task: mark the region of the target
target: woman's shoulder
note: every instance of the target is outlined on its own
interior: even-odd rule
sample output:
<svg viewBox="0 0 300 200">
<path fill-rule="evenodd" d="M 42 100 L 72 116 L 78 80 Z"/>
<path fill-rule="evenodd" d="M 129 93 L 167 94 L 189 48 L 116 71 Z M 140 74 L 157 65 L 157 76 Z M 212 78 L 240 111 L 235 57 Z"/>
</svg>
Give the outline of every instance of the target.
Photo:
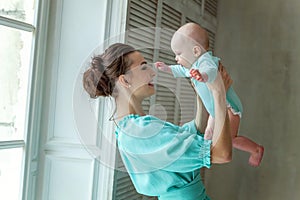
<svg viewBox="0 0 300 200">
<path fill-rule="evenodd" d="M 123 117 L 118 123 L 119 126 L 126 126 L 130 124 L 134 124 L 142 127 L 149 126 L 153 126 L 162 125 L 166 127 L 174 127 L 184 129 L 196 129 L 194 120 L 187 122 L 179 126 L 170 122 L 163 120 L 155 116 L 151 115 L 142 115 L 134 114 L 130 114 L 128 115 Z"/>
<path fill-rule="evenodd" d="M 152 115 L 144 115 L 134 114 L 130 114 L 125 116 L 117 123 L 120 125 L 121 125 L 125 124 L 129 122 L 131 123 L 148 124 L 155 121 L 156 122 L 162 122 L 164 121 Z"/>
<path fill-rule="evenodd" d="M 174 124 L 158 118 L 152 115 L 143 115 L 143 116 L 135 114 L 131 114 L 124 117 L 117 123 L 116 132 L 117 134 L 122 133 L 124 134 L 121 134 L 127 137 L 136 137 L 141 139 L 143 138 L 147 138 L 155 136 L 158 136 L 163 133 L 171 133 L 180 129 L 180 127 Z"/>
</svg>

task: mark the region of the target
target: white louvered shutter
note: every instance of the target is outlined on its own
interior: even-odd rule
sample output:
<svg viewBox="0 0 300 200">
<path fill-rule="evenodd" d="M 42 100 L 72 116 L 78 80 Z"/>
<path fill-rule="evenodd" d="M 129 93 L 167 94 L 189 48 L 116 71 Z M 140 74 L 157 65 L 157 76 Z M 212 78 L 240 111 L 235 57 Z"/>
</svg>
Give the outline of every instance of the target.
<svg viewBox="0 0 300 200">
<path fill-rule="evenodd" d="M 206 13 L 207 12 L 214 17 L 217 18 L 217 4 L 218 0 L 205 0 L 205 5 L 204 9 Z"/>
<path fill-rule="evenodd" d="M 175 56 L 170 47 L 171 38 L 174 32 L 183 24 L 187 22 L 195 22 L 201 24 L 209 33 L 211 51 L 213 50 L 216 27 L 217 0 L 195 0 L 191 1 L 181 0 L 128 0 L 128 13 L 126 25 L 126 29 L 129 30 L 126 36 L 126 42 L 140 51 L 149 63 L 158 61 L 162 61 L 168 64 L 175 64 Z M 173 78 L 173 76 L 158 70 L 156 78 L 156 94 L 152 97 L 143 101 L 143 107 L 146 113 L 150 112 L 160 118 L 176 124 L 181 124 L 194 119 L 196 108 L 196 100 L 194 91 L 188 78 Z M 120 156 L 118 152 L 116 163 L 114 194 L 114 200 L 126 200 L 143 199 L 148 200 L 157 198 L 144 196 L 137 193 L 125 169 Z M 162 32 L 155 32 L 154 27 L 160 27 Z M 204 177 L 204 172 L 202 169 L 202 177 Z M 158 49 L 153 47 L 157 44 Z"/>
<path fill-rule="evenodd" d="M 176 116 L 179 104 L 178 99 L 177 89 L 179 85 L 179 81 L 173 77 L 173 75 L 159 71 L 158 70 L 157 77 L 155 101 L 155 104 L 160 105 L 156 110 L 154 114 L 160 118 L 176 124 L 178 123 L 178 115 Z M 177 11 L 170 6 L 163 2 L 162 7 L 161 25 L 162 31 L 159 37 L 160 38 L 159 43 L 159 51 L 158 60 L 166 63 L 167 64 L 175 64 L 174 54 L 170 48 L 170 44 L 173 33 L 181 26 L 181 17 L 182 19 L 181 13 Z"/>
<path fill-rule="evenodd" d="M 140 51 L 145 58 L 148 63 L 152 63 L 153 61 L 154 50 L 153 46 L 155 42 L 155 33 L 153 28 L 156 24 L 157 0 L 129 0 L 128 5 L 127 29 L 127 33 L 126 42 L 135 48 Z M 143 109 L 148 113 L 150 106 L 150 98 L 148 98 L 143 101 Z"/>
<path fill-rule="evenodd" d="M 155 41 L 155 33 L 153 32 L 154 28 L 146 28 L 149 27 L 155 27 L 156 22 L 157 2 L 156 0 L 128 0 L 128 13 L 126 27 L 127 31 L 125 40 L 127 44 L 128 44 L 140 51 L 147 61 L 147 62 L 152 63 L 153 61 L 154 50 L 153 45 Z M 137 193 L 125 168 L 120 155 L 119 151 L 117 151 L 116 161 L 116 165 L 114 187 L 114 200 L 132 200 L 141 199 L 145 200 L 156 199 L 155 197 L 148 197 Z M 143 108 L 147 113 L 150 108 L 150 99 L 148 98 L 143 101 Z"/>
</svg>

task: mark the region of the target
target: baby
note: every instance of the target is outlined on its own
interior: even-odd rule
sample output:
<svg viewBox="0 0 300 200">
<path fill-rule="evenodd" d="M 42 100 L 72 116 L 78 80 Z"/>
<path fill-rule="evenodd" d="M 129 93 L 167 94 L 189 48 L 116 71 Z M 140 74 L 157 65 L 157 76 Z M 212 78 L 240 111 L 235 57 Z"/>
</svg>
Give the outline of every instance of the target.
<svg viewBox="0 0 300 200">
<path fill-rule="evenodd" d="M 176 77 L 190 77 L 196 91 L 202 100 L 203 103 L 210 116 L 208 120 L 204 136 L 205 139 L 211 139 L 212 137 L 214 126 L 214 104 L 212 95 L 206 84 L 214 81 L 218 72 L 219 58 L 213 56 L 211 51 L 208 51 L 209 47 L 209 39 L 207 31 L 199 25 L 195 23 L 187 23 L 178 29 L 174 34 L 171 41 L 171 47 L 176 56 L 175 59 L 178 65 L 167 65 L 162 62 L 156 62 L 155 64 L 157 68 L 163 71 L 171 73 Z M 228 113 L 230 122 L 233 147 L 250 153 L 249 164 L 256 167 L 260 165 L 264 151 L 264 147 L 257 144 L 248 138 L 241 136 L 237 136 L 243 108 L 239 98 L 231 86 L 226 93 L 226 99 L 228 106 Z"/>
</svg>

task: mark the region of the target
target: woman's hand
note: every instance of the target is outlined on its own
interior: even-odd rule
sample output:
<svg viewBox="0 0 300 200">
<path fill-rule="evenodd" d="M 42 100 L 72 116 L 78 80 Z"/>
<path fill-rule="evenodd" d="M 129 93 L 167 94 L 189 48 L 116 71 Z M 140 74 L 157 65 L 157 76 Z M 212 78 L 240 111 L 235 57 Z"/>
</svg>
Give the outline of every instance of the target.
<svg viewBox="0 0 300 200">
<path fill-rule="evenodd" d="M 233 81 L 230 76 L 227 72 L 225 68 L 222 64 L 223 63 L 219 62 L 219 66 L 218 69 L 220 73 L 223 80 L 224 85 L 226 92 L 231 85 L 232 85 Z"/>
</svg>

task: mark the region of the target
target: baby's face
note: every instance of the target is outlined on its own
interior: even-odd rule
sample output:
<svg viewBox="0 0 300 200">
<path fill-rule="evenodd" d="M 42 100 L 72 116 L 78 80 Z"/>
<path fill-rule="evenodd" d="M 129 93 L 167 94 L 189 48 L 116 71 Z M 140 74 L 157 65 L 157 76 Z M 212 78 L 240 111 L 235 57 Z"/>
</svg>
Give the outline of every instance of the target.
<svg viewBox="0 0 300 200">
<path fill-rule="evenodd" d="M 175 54 L 175 59 L 177 63 L 189 69 L 192 65 L 197 59 L 193 52 L 194 44 L 192 41 L 185 37 L 175 33 L 171 41 L 171 46 L 172 50 Z"/>
</svg>

